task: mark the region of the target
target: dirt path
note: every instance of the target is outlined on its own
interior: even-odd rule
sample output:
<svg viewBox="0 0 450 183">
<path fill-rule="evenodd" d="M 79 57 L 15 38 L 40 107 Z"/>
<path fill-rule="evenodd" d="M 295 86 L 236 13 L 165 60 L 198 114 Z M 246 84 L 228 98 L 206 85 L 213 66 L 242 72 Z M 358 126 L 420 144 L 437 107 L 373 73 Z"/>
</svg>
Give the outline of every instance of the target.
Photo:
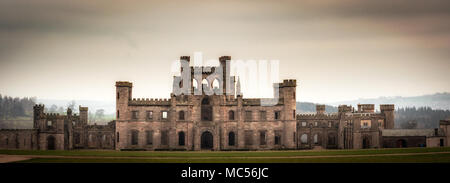
<svg viewBox="0 0 450 183">
<path fill-rule="evenodd" d="M 228 157 L 224 156 L 212 157 L 135 157 L 131 156 L 121 157 L 96 156 L 69 156 L 47 155 L 6 155 L 0 154 L 0 163 L 6 163 L 26 160 L 36 158 L 56 158 L 79 159 L 214 159 L 218 158 L 241 159 L 282 159 L 291 158 L 295 159 L 318 158 L 329 158 L 352 157 L 366 157 L 389 156 L 399 156 L 418 155 L 441 154 L 450 154 L 450 152 L 425 152 L 421 153 L 402 153 L 380 154 L 373 154 L 351 155 L 330 155 L 308 156 L 275 156 L 253 157 Z"/>
<path fill-rule="evenodd" d="M 31 159 L 32 158 L 24 156 L 10 155 L 0 155 L 0 163 L 6 163 L 20 161 Z"/>
</svg>

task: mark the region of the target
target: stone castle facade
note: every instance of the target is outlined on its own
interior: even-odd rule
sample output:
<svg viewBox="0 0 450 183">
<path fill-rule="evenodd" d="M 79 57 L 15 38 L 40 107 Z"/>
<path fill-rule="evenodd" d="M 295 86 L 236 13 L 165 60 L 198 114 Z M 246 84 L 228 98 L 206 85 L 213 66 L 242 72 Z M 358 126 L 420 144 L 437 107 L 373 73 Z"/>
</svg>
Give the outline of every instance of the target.
<svg viewBox="0 0 450 183">
<path fill-rule="evenodd" d="M 296 114 L 296 80 L 290 79 L 274 84 L 274 97 L 269 99 L 263 98 L 244 98 L 240 90 L 240 81 L 234 76 L 230 76 L 229 56 L 219 57 L 220 65 L 217 67 L 189 67 L 190 56 L 181 56 L 181 76 L 174 76 L 172 95 L 166 99 L 137 99 L 132 97 L 133 83 L 125 81 L 116 81 L 116 120 L 104 125 L 88 125 L 88 108 L 79 106 L 79 117 L 69 109 L 66 115 L 44 113 L 44 105 L 38 105 L 34 107 L 33 129 L 0 129 L 0 149 L 66 150 L 77 149 L 153 150 L 265 150 L 288 149 L 347 149 L 405 147 L 422 147 L 449 146 L 450 121 L 442 120 L 438 129 L 418 129 L 414 130 L 394 129 L 394 105 L 388 104 L 380 105 L 380 111 L 376 113 L 374 104 L 358 104 L 357 109 L 346 105 L 339 106 L 337 113 L 329 114 L 325 113 L 325 105 L 316 105 L 316 114 Z M 189 76 L 189 81 L 183 80 L 184 76 Z"/>
<path fill-rule="evenodd" d="M 88 125 L 88 108 L 79 106 L 80 115 L 72 114 L 72 110 L 68 109 L 66 115 L 63 115 L 51 113 L 44 113 L 44 105 L 35 105 L 34 108 L 33 125 L 33 129 L 0 129 L 0 149 L 14 149 L 37 150 L 61 150 L 84 149 L 114 149 L 114 133 L 115 129 L 114 120 L 107 125 Z"/>
</svg>

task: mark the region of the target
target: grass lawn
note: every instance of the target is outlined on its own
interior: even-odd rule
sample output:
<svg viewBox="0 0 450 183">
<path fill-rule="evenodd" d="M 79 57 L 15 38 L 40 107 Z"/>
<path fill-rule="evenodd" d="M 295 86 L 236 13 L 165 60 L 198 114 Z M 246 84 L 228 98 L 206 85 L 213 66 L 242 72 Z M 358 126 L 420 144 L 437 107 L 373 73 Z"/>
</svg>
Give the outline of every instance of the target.
<svg viewBox="0 0 450 183">
<path fill-rule="evenodd" d="M 251 158 L 253 159 L 245 158 L 226 158 L 220 157 L 209 159 L 160 159 L 156 158 L 152 159 L 137 159 L 111 158 L 89 159 L 76 158 L 72 159 L 60 158 L 38 158 L 22 161 L 20 163 L 450 163 L 450 154 L 432 154 L 428 155 L 403 155 L 381 156 L 357 157 L 339 157 L 317 158 Z"/>
<path fill-rule="evenodd" d="M 277 163 L 328 162 L 446 162 L 450 162 L 450 153 L 428 154 L 416 154 L 420 153 L 450 152 L 450 147 L 443 147 L 441 148 L 404 148 L 382 149 L 341 150 L 323 150 L 319 151 L 303 150 L 281 151 L 199 151 L 123 151 L 101 150 L 83 150 L 61 151 L 14 150 L 0 150 L 0 154 L 15 155 L 27 155 L 40 156 L 32 159 L 20 162 L 122 162 L 177 163 Z M 53 156 L 65 156 L 63 157 L 51 157 Z"/>
</svg>

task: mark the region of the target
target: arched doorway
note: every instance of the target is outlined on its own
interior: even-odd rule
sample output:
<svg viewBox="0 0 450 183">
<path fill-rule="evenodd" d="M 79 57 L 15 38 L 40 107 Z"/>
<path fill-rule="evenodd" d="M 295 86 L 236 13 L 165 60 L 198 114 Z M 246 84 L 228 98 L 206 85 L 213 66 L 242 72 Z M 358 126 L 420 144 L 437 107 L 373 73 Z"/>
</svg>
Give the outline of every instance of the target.
<svg viewBox="0 0 450 183">
<path fill-rule="evenodd" d="M 207 131 L 206 131 L 202 133 L 201 138 L 201 149 L 212 149 L 213 147 L 213 136 L 211 132 Z"/>
<path fill-rule="evenodd" d="M 370 148 L 370 143 L 369 136 L 368 138 L 367 136 L 363 138 L 363 148 L 365 149 Z"/>
<path fill-rule="evenodd" d="M 398 148 L 402 148 L 407 147 L 407 145 L 406 140 L 402 139 L 401 139 L 397 141 L 397 146 Z"/>
<path fill-rule="evenodd" d="M 202 99 L 201 108 L 201 120 L 204 121 L 212 121 L 212 115 L 213 117 L 212 111 L 212 107 L 210 99 L 207 96 Z"/>
<path fill-rule="evenodd" d="M 47 139 L 47 150 L 55 150 L 55 138 L 52 136 L 48 136 Z"/>
</svg>

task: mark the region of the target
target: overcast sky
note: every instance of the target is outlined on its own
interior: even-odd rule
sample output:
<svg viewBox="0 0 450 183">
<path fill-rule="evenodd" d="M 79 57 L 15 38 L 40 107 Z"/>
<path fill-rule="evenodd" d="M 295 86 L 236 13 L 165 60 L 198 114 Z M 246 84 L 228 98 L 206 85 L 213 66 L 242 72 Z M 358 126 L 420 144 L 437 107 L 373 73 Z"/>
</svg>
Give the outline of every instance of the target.
<svg viewBox="0 0 450 183">
<path fill-rule="evenodd" d="M 192 55 L 197 51 L 203 52 L 205 59 L 215 59 L 222 55 L 229 55 L 234 59 L 280 59 L 280 79 L 289 78 L 298 80 L 297 100 L 321 103 L 382 96 L 411 96 L 450 91 L 450 0 L 388 0 L 366 1 L 355 0 L 319 1 L 229 1 L 201 0 L 191 1 L 153 1 L 149 2 L 135 1 L 79 1 L 41 0 L 37 1 L 19 0 L 0 0 L 0 94 L 16 96 L 32 96 L 49 99 L 65 99 L 114 100 L 115 80 L 126 80 L 134 82 L 134 97 L 146 97 L 150 98 L 169 97 L 173 76 L 170 64 L 182 55 Z"/>
</svg>

